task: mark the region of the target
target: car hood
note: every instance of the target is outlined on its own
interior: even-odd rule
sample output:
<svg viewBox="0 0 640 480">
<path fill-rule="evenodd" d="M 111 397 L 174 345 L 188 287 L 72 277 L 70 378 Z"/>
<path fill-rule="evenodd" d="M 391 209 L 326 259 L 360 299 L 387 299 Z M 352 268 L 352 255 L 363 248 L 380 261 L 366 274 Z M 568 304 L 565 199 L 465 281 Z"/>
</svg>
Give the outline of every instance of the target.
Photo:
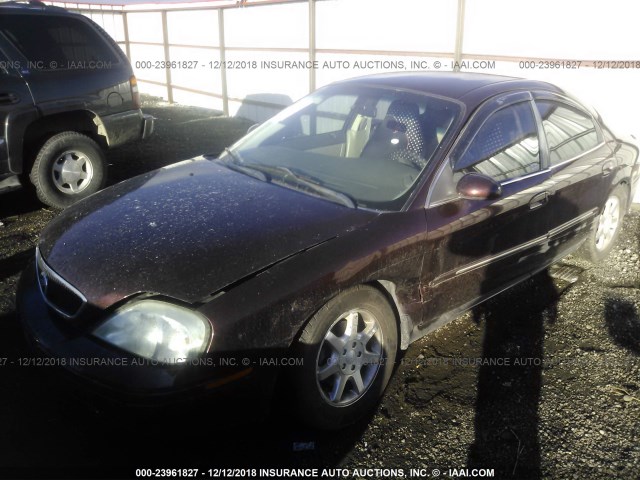
<svg viewBox="0 0 640 480">
<path fill-rule="evenodd" d="M 197 302 L 235 282 L 294 254 L 351 230 L 369 221 L 376 213 L 350 208 L 279 186 L 257 180 L 208 160 L 195 159 L 166 167 L 120 183 L 98 193 L 67 209 L 49 224 L 41 235 L 39 249 L 46 263 L 62 277 L 85 295 L 90 303 L 105 308 L 122 299 L 139 292 L 157 293 L 188 302 Z"/>
</svg>

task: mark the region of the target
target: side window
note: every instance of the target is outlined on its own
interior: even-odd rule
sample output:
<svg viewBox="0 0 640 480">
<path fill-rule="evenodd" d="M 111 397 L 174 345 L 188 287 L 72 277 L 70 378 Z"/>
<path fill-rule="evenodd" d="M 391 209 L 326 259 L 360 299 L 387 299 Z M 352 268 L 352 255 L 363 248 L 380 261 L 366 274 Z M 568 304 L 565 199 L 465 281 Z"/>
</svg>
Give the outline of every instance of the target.
<svg viewBox="0 0 640 480">
<path fill-rule="evenodd" d="M 9 63 L 1 52 L 0 53 L 0 75 L 6 75 L 10 74 L 8 69 L 10 68 Z"/>
<path fill-rule="evenodd" d="M 70 64 L 77 64 L 93 62 L 118 63 L 118 59 L 102 36 L 88 24 L 76 18 L 55 15 L 51 16 L 31 15 L 12 15 L 0 19 L 0 29 L 14 45 L 29 61 L 41 65 L 45 69 L 63 69 L 70 68 Z"/>
<path fill-rule="evenodd" d="M 535 119 L 530 102 L 524 102 L 503 108 L 494 113 L 482 124 L 466 151 L 456 163 L 455 169 L 466 173 L 475 172 L 486 175 L 500 182 L 516 178 L 539 171 L 541 167 L 538 135 Z"/>
<path fill-rule="evenodd" d="M 357 98 L 355 95 L 336 95 L 329 98 L 316 106 L 313 112 L 305 115 L 301 116 L 302 128 L 303 135 L 316 135 L 340 131 L 343 130 L 346 122 Z"/>
<path fill-rule="evenodd" d="M 551 165 L 556 165 L 570 159 L 574 158 L 595 147 L 599 144 L 598 134 L 593 121 L 589 115 L 567 106 L 551 101 L 535 101 L 541 117 L 550 153 L 550 159 Z"/>
</svg>

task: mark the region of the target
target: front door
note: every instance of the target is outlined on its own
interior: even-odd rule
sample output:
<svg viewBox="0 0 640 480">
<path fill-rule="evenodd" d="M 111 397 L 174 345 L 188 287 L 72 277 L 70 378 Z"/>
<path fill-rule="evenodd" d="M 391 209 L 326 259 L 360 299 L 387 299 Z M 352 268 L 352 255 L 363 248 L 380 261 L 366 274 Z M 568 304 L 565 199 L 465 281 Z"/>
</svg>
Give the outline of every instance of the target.
<svg viewBox="0 0 640 480">
<path fill-rule="evenodd" d="M 547 253 L 548 203 L 546 158 L 541 152 L 538 129 L 531 96 L 527 91 L 505 95 L 484 104 L 474 116 L 443 166 L 433 186 L 426 211 L 429 251 L 424 264 L 422 279 L 425 313 L 422 328 L 436 327 L 436 320 L 445 321 L 484 298 L 496 293 L 532 272 L 544 266 Z M 503 192 L 499 198 L 491 200 L 466 200 L 456 194 L 456 182 L 464 175 L 471 172 L 483 174 L 500 183 Z"/>
</svg>

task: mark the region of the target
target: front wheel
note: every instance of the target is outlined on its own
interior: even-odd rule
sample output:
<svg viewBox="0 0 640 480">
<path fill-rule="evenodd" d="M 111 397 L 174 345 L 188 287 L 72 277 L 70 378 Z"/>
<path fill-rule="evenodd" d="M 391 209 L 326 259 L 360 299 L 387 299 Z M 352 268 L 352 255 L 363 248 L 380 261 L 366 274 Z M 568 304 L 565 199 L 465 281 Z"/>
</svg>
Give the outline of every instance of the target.
<svg viewBox="0 0 640 480">
<path fill-rule="evenodd" d="M 397 325 L 395 315 L 385 297 L 373 287 L 361 286 L 344 292 L 324 306 L 306 325 L 297 345 L 304 364 L 295 372 L 293 385 L 298 413 L 302 421 L 312 426 L 327 429 L 337 429 L 355 422 L 373 409 L 384 390 L 392 373 L 397 350 Z"/>
<path fill-rule="evenodd" d="M 44 203 L 53 207 L 63 209 L 101 189 L 106 179 L 106 162 L 102 151 L 97 143 L 85 135 L 75 132 L 64 132 L 55 135 L 48 139 L 38 152 L 30 174 L 30 178 L 35 187 L 38 198 Z"/>
<path fill-rule="evenodd" d="M 613 248 L 620 233 L 626 209 L 628 195 L 625 187 L 619 184 L 609 195 L 601 209 L 600 213 L 589 234 L 585 242 L 577 253 L 582 257 L 595 263 L 600 262 L 606 258 Z"/>
</svg>

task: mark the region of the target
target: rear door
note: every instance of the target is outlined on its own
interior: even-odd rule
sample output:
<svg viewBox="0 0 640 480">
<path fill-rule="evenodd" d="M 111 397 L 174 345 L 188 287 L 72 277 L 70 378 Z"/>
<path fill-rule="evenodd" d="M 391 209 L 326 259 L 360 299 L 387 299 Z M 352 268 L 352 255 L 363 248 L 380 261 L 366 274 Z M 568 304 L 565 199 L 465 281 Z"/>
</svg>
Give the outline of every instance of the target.
<svg viewBox="0 0 640 480">
<path fill-rule="evenodd" d="M 0 132 L 0 179 L 8 174 L 18 174 L 22 172 L 23 133 L 27 125 L 38 116 L 29 88 L 19 73 L 20 62 L 12 60 L 4 54 L 3 42 L 0 37 L 0 121 L 2 126 Z"/>
<path fill-rule="evenodd" d="M 485 103 L 470 121 L 433 184 L 426 211 L 429 247 L 422 274 L 423 296 L 426 301 L 423 329 L 447 311 L 453 314 L 500 290 L 545 265 L 549 207 L 546 181 L 549 177 L 545 157 L 542 153 L 533 102 L 529 92 L 518 92 L 504 95 Z M 500 183 L 503 192 L 499 199 L 492 200 L 466 200 L 457 196 L 456 183 L 463 175 L 470 172 L 481 173 Z"/>
<path fill-rule="evenodd" d="M 549 216 L 550 244 L 551 248 L 550 253 L 551 260 L 556 260 L 567 254 L 584 238 L 605 200 L 611 187 L 611 180 L 614 176 L 616 164 L 611 150 L 605 142 L 601 130 L 593 116 L 576 103 L 559 95 L 548 92 L 534 92 L 536 109 L 542 124 L 542 132 L 548 151 L 551 173 L 548 183 L 549 207 L 553 214 Z"/>
</svg>

